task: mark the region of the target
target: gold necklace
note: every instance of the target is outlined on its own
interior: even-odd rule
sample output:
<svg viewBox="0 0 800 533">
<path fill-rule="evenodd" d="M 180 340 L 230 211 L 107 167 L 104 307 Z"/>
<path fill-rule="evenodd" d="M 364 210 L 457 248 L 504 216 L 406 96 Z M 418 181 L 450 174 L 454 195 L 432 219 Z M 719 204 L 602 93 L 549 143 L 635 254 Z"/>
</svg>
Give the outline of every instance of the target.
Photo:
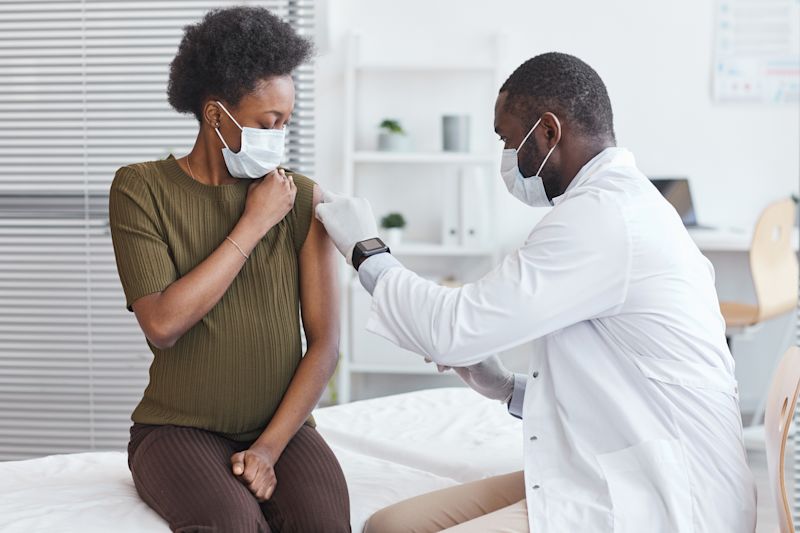
<svg viewBox="0 0 800 533">
<path fill-rule="evenodd" d="M 189 155 L 187 154 L 186 158 L 187 166 L 189 170 L 191 176 L 193 180 L 197 181 L 193 173 L 190 163 L 189 159 Z"/>
</svg>

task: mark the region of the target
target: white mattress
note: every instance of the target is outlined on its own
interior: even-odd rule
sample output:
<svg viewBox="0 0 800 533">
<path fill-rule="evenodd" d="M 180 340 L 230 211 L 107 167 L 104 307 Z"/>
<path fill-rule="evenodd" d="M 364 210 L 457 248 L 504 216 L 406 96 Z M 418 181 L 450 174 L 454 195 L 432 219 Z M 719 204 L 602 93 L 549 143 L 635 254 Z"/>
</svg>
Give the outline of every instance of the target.
<svg viewBox="0 0 800 533">
<path fill-rule="evenodd" d="M 321 409 L 315 412 L 318 427 L 342 463 L 350 494 L 353 531 L 360 532 L 366 519 L 376 510 L 411 496 L 463 482 L 521 469 L 521 429 L 519 421 L 511 417 L 499 403 L 486 400 L 466 388 L 429 390 L 381 398 Z M 100 533 L 168 532 L 169 528 L 137 495 L 127 467 L 125 454 L 120 452 L 95 452 L 52 456 L 30 460 L 0 463 L 0 531 L 7 533 L 67 532 Z"/>
</svg>

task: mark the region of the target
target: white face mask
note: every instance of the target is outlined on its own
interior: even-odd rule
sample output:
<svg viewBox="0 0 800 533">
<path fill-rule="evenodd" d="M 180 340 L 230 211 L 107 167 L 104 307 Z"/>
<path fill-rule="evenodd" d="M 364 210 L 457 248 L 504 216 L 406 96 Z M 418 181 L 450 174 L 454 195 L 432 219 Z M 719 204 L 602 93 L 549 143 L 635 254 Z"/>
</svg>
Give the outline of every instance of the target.
<svg viewBox="0 0 800 533">
<path fill-rule="evenodd" d="M 246 127 L 242 128 L 236 120 L 221 103 L 216 102 L 241 130 L 241 146 L 238 153 L 232 152 L 219 132 L 219 127 L 214 130 L 226 148 L 222 148 L 223 156 L 228 170 L 232 177 L 255 179 L 260 178 L 273 171 L 277 168 L 283 158 L 285 145 L 285 128 L 279 129 L 265 129 Z"/>
<path fill-rule="evenodd" d="M 529 131 L 517 149 L 504 149 L 501 162 L 501 175 L 510 193 L 522 202 L 534 207 L 550 207 L 552 203 L 546 194 L 542 179 L 540 175 L 545 164 L 559 142 L 557 142 L 548 152 L 536 174 L 530 177 L 524 177 L 519 169 L 518 162 L 518 152 L 542 120 L 541 117 Z M 554 117 L 558 125 L 560 131 L 560 124 L 556 116 Z"/>
</svg>

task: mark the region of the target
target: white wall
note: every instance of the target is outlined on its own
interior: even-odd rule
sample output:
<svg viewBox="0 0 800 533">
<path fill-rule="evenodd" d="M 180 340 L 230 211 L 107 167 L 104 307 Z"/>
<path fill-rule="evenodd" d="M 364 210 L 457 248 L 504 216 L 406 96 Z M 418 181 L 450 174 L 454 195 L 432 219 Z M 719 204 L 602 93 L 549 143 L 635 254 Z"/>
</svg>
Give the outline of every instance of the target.
<svg viewBox="0 0 800 533">
<path fill-rule="evenodd" d="M 508 72 L 526 59 L 546 51 L 560 51 L 576 55 L 591 64 L 606 82 L 612 101 L 619 144 L 633 150 L 643 171 L 651 175 L 685 175 L 691 178 L 702 223 L 750 228 L 762 207 L 771 200 L 798 191 L 800 130 L 797 105 L 719 104 L 710 99 L 710 76 L 713 34 L 713 2 L 692 0 L 657 2 L 622 0 L 557 2 L 453 0 L 329 0 L 329 50 L 319 57 L 317 73 L 318 179 L 334 186 L 342 170 L 342 152 L 343 36 L 346 31 L 359 31 L 376 43 L 370 55 L 426 57 L 450 41 L 469 43 L 473 34 L 481 36 L 501 31 L 509 34 Z"/>
<path fill-rule="evenodd" d="M 677 0 L 670 2 L 643 2 L 636 0 L 541 2 L 510 0 L 502 2 L 455 0 L 328 0 L 328 46 L 317 62 L 317 178 L 325 187 L 338 188 L 343 170 L 343 40 L 346 32 L 359 31 L 370 41 L 369 57 L 405 57 L 423 60 L 430 55 L 458 55 L 462 47 L 470 58 L 475 40 L 500 31 L 508 35 L 509 48 L 505 64 L 509 74 L 520 62 L 545 51 L 559 51 L 574 54 L 591 64 L 606 82 L 614 109 L 618 143 L 634 151 L 641 169 L 650 176 L 677 175 L 690 177 L 699 219 L 706 224 L 750 229 L 765 203 L 798 191 L 800 131 L 798 105 L 718 104 L 710 99 L 714 5 L 713 1 Z M 506 195 L 498 195 L 495 232 L 504 249 L 517 245 L 533 225 L 531 214 Z M 757 373 L 764 357 L 753 355 L 764 349 L 771 353 L 778 349 L 785 326 L 765 332 L 769 338 L 748 348 L 752 355 L 743 354 L 741 364 Z M 727 259 L 723 257 L 717 268 L 724 271 Z M 492 123 L 472 125 L 491 130 Z M 749 369 L 739 381 L 748 379 Z M 412 97 L 425 99 L 424 93 Z"/>
</svg>

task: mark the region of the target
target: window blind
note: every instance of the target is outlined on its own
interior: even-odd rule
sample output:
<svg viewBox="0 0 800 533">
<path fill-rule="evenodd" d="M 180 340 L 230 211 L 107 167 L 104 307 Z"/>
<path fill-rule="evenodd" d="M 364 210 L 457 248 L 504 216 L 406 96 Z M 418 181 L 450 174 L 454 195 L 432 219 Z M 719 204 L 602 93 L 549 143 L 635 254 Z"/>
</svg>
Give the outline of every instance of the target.
<svg viewBox="0 0 800 533">
<path fill-rule="evenodd" d="M 164 1 L 29 0 L 0 2 L 0 460 L 100 449 L 125 449 L 131 412 L 144 390 L 151 355 L 133 315 L 124 309 L 124 296 L 117 277 L 107 220 L 107 193 L 116 169 L 126 164 L 187 153 L 195 139 L 197 124 L 193 117 L 176 114 L 165 101 L 168 68 L 186 25 L 197 21 L 210 9 L 240 4 L 263 5 L 289 22 L 302 34 L 313 35 L 313 0 L 225 1 L 182 0 Z M 287 140 L 286 166 L 313 175 L 313 66 L 304 64 L 295 74 L 297 101 Z"/>
</svg>

